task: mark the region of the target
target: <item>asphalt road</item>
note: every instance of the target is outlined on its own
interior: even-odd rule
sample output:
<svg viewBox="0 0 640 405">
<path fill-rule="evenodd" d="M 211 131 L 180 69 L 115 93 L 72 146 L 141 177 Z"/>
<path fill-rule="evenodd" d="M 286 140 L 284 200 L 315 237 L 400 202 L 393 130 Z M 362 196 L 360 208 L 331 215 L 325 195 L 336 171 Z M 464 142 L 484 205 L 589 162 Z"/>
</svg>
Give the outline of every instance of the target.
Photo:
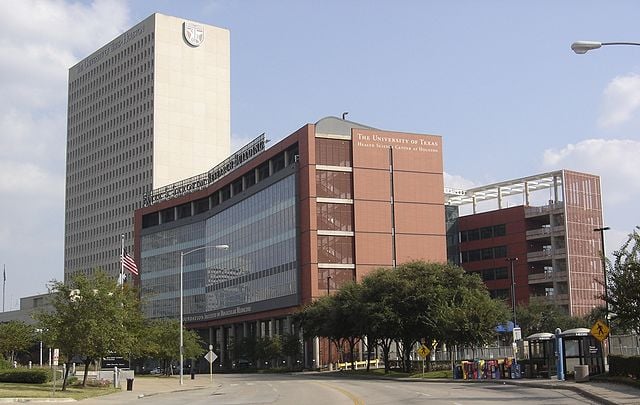
<svg viewBox="0 0 640 405">
<path fill-rule="evenodd" d="M 215 375 L 216 382 L 215 387 L 188 391 L 159 394 L 136 399 L 135 403 L 142 405 L 146 403 L 157 405 L 174 404 L 215 404 L 234 405 L 239 404 L 320 405 L 330 404 L 335 405 L 421 404 L 474 405 L 503 403 L 567 405 L 572 404 L 592 404 L 592 402 L 571 391 L 533 388 L 519 386 L 496 384 L 444 383 L 379 380 L 364 378 L 325 377 L 316 375 L 250 374 Z"/>
</svg>

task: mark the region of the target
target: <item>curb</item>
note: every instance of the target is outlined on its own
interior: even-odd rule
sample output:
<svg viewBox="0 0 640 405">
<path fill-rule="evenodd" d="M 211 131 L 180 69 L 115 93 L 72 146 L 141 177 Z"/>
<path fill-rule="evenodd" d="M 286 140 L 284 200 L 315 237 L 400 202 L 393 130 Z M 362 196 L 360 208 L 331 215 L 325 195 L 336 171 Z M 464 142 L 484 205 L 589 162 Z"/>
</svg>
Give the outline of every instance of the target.
<svg viewBox="0 0 640 405">
<path fill-rule="evenodd" d="M 39 403 L 64 403 L 77 402 L 77 400 L 70 398 L 49 398 L 41 397 L 43 398 L 33 397 L 27 397 L 23 398 L 0 398 L 0 403 L 32 403 L 30 402 Z"/>
<path fill-rule="evenodd" d="M 573 385 L 569 385 L 561 383 L 554 383 L 544 384 L 533 382 L 511 382 L 507 380 L 503 380 L 504 384 L 525 386 L 527 387 L 543 389 L 551 389 L 568 390 L 577 393 L 586 398 L 597 402 L 604 405 L 617 405 L 617 403 L 609 400 L 601 396 L 583 388 L 579 386 Z"/>
<path fill-rule="evenodd" d="M 365 378 L 385 380 L 398 380 L 417 383 L 421 382 L 432 383 L 454 383 L 477 384 L 503 384 L 517 386 L 522 386 L 543 389 L 551 389 L 568 390 L 576 393 L 586 398 L 604 405 L 618 405 L 618 404 L 579 386 L 568 382 L 559 382 L 539 383 L 534 381 L 505 379 L 495 380 L 465 380 L 445 378 L 441 379 L 428 379 L 399 377 L 401 378 L 373 375 L 369 376 L 360 374 L 361 375 L 336 374 L 343 378 Z M 326 377 L 335 377 L 336 373 L 327 373 Z M 326 373 L 319 373 L 315 376 L 322 375 Z"/>
</svg>

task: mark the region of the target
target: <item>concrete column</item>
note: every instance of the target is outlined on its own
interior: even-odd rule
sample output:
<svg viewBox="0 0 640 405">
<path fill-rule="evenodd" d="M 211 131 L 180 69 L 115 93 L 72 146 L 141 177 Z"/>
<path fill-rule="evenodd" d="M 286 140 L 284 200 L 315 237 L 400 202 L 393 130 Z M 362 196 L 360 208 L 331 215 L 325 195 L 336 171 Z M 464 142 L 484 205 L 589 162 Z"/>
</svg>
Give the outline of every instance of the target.
<svg viewBox="0 0 640 405">
<path fill-rule="evenodd" d="M 218 328 L 218 334 L 219 352 L 220 350 L 219 357 L 219 365 L 223 366 L 225 359 L 226 354 L 225 337 L 225 327 L 223 324 L 222 326 Z"/>
<path fill-rule="evenodd" d="M 362 361 L 367 359 L 367 357 L 363 355 L 368 353 L 368 348 L 367 343 L 368 345 L 368 340 L 367 336 L 364 336 L 360 343 L 361 348 L 359 357 L 359 361 Z"/>
<path fill-rule="evenodd" d="M 312 346 L 313 355 L 312 360 L 313 358 L 312 367 L 315 368 L 320 368 L 320 364 L 319 343 L 319 338 L 314 336 L 313 341 L 313 348 Z"/>
<path fill-rule="evenodd" d="M 229 342 L 236 342 L 236 337 L 235 324 L 232 324 L 229 331 Z M 235 356 L 235 353 L 232 353 L 229 349 L 228 357 L 230 361 L 233 361 Z"/>
<path fill-rule="evenodd" d="M 269 337 L 273 337 L 276 333 L 275 332 L 276 321 L 275 318 L 273 318 L 266 322 L 268 322 L 268 335 Z"/>
<path fill-rule="evenodd" d="M 283 320 L 284 324 L 283 328 L 284 334 L 293 334 L 292 327 L 292 317 L 290 316 L 288 316 Z"/>
</svg>

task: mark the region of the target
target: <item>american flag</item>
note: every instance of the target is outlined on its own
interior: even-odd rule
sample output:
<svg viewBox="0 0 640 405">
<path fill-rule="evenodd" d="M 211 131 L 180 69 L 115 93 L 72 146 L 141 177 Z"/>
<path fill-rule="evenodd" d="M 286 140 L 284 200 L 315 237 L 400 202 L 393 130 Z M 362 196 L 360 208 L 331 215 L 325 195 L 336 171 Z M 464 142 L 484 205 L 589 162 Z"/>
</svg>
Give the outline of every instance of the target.
<svg viewBox="0 0 640 405">
<path fill-rule="evenodd" d="M 132 273 L 133 275 L 138 276 L 138 269 L 136 264 L 133 258 L 126 253 L 126 251 L 124 251 L 121 257 L 122 264 L 124 268 L 125 269 Z"/>
</svg>

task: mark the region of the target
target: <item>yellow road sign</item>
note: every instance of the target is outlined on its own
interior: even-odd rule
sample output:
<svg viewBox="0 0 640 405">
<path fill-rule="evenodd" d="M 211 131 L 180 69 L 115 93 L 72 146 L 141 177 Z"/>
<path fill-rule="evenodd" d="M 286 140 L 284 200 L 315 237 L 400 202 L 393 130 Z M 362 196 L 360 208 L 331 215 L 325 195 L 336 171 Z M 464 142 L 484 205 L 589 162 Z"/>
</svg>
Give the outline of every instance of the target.
<svg viewBox="0 0 640 405">
<path fill-rule="evenodd" d="M 592 327 L 591 330 L 592 335 L 601 342 L 606 339 L 609 333 L 609 328 L 604 321 L 600 320 L 597 320 Z"/>
<path fill-rule="evenodd" d="M 425 359 L 430 353 L 430 349 L 424 345 L 420 345 L 422 346 L 417 350 L 417 352 L 421 358 Z"/>
</svg>

